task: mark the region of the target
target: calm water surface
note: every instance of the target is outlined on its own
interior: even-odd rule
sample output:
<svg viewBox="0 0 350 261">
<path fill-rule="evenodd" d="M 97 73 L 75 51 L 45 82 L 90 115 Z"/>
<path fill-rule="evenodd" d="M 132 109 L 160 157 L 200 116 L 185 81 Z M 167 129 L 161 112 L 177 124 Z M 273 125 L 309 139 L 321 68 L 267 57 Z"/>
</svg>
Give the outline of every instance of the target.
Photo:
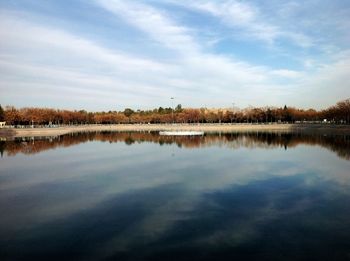
<svg viewBox="0 0 350 261">
<path fill-rule="evenodd" d="M 0 260 L 36 259 L 79 260 L 350 260 L 350 137 L 342 135 L 334 136 L 290 134 L 244 134 L 206 135 L 202 137 L 162 137 L 155 133 L 90 133 L 40 139 L 24 139 L 0 142 L 0 252 Z"/>
</svg>

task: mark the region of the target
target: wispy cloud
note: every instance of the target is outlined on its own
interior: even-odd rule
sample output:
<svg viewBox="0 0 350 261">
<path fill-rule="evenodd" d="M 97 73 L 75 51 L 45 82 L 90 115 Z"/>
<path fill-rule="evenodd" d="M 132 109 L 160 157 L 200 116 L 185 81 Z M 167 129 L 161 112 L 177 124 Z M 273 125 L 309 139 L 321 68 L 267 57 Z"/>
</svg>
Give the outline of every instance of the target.
<svg viewBox="0 0 350 261">
<path fill-rule="evenodd" d="M 81 2 L 76 3 L 85 7 L 84 16 L 78 17 L 56 12 L 54 22 L 46 18 L 49 14 L 23 6 L 22 11 L 9 6 L 0 11 L 0 76 L 1 104 L 13 104 L 19 106 L 47 106 L 94 109 L 150 108 L 156 106 L 170 106 L 170 97 L 176 97 L 176 101 L 186 106 L 229 106 L 233 99 L 241 108 L 250 104 L 260 106 L 270 104 L 280 106 L 287 104 L 309 107 L 322 107 L 348 97 L 350 88 L 345 76 L 348 71 L 349 51 L 344 44 L 345 39 L 328 41 L 327 37 L 319 37 L 330 23 L 325 23 L 318 33 L 310 34 L 310 29 L 316 27 L 308 20 L 295 18 L 300 14 L 302 6 L 295 4 L 264 7 L 255 2 L 228 1 L 194 1 L 187 3 L 180 1 L 141 1 L 96 0 L 87 7 Z M 340 15 L 333 23 L 346 25 L 349 19 Z M 64 3 L 50 3 L 44 8 L 49 9 Z M 84 28 L 86 22 L 94 21 L 94 27 Z M 293 18 L 300 29 L 288 23 Z M 236 42 L 232 36 L 241 37 L 245 40 Z M 28 90 L 32 93 L 25 98 L 22 94 Z M 322 97 L 309 94 L 318 91 Z M 276 7 L 275 16 L 271 13 L 272 7 Z M 129 37 L 118 37 L 125 32 Z"/>
<path fill-rule="evenodd" d="M 159 43 L 174 50 L 178 50 L 182 52 L 191 53 L 197 50 L 199 47 L 193 40 L 189 33 L 189 29 L 185 27 L 175 24 L 171 19 L 167 18 L 166 14 L 150 6 L 141 3 L 120 1 L 116 1 L 98 0 L 97 2 L 103 7 L 115 14 L 119 15 L 125 19 L 131 24 L 137 27 L 148 34 Z"/>
<path fill-rule="evenodd" d="M 30 88 L 32 93 L 42 96 L 47 93 L 60 99 L 70 93 L 79 94 L 81 98 L 97 95 L 102 99 L 110 99 L 119 100 L 132 99 L 140 95 L 162 93 L 158 86 L 152 86 L 149 74 L 166 72 L 171 66 L 153 60 L 138 58 L 128 54 L 105 48 L 91 41 L 54 28 L 50 28 L 24 21 L 19 21 L 13 17 L 7 16 L 2 16 L 2 26 L 0 30 L 0 37 L 7 40 L 1 44 L 1 58 L 0 67 L 2 74 L 1 92 L 11 96 L 20 95 L 23 89 Z M 135 76 L 139 77 L 139 81 L 129 81 Z"/>
<path fill-rule="evenodd" d="M 303 76 L 302 73 L 301 73 L 297 71 L 282 69 L 278 70 L 272 70 L 271 73 L 272 74 L 283 77 L 288 78 L 299 78 Z"/>
<path fill-rule="evenodd" d="M 175 1 L 171 2 L 171 3 L 180 5 L 184 7 L 204 12 L 216 17 L 221 20 L 221 22 L 234 29 L 240 29 L 240 35 L 250 38 L 254 38 L 260 40 L 269 44 L 273 44 L 278 38 L 286 38 L 303 47 L 309 47 L 313 45 L 313 42 L 311 38 L 301 33 L 285 30 L 277 25 L 267 22 L 255 6 L 245 2 L 232 0 L 228 1 L 193 1 L 189 2 Z"/>
<path fill-rule="evenodd" d="M 205 52 L 203 47 L 190 33 L 190 29 L 179 25 L 174 21 L 169 18 L 169 14 L 152 7 L 141 4 L 132 3 L 130 4 L 125 3 L 121 4 L 121 1 L 98 1 L 102 6 L 117 16 L 122 18 L 148 35 L 153 40 L 162 43 L 164 47 L 173 49 L 180 52 L 177 59 L 179 78 L 187 79 L 191 82 L 191 86 L 199 92 L 213 92 L 218 93 L 227 92 L 231 92 L 233 96 L 240 96 L 239 92 L 248 92 L 255 91 L 259 93 L 260 86 L 269 83 L 269 74 L 267 68 L 260 66 L 251 65 L 241 61 L 236 61 L 221 55 Z"/>
</svg>

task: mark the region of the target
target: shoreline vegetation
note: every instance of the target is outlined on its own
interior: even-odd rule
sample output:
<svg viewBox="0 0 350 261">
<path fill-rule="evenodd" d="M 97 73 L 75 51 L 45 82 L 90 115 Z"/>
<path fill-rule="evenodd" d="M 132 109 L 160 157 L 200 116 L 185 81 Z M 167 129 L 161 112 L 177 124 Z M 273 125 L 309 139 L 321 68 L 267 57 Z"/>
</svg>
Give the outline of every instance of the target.
<svg viewBox="0 0 350 261">
<path fill-rule="evenodd" d="M 107 131 L 116 132 L 147 132 L 170 131 L 203 131 L 206 133 L 217 133 L 240 132 L 292 132 L 309 133 L 311 132 L 327 134 L 350 134 L 350 125 L 339 125 L 327 123 L 319 124 L 267 124 L 218 124 L 198 123 L 196 124 L 115 124 L 103 125 L 99 124 L 81 125 L 76 125 L 53 127 L 15 128 L 8 127 L 6 128 L 0 129 L 0 137 L 4 138 L 21 137 L 55 136 L 73 133 L 90 132 L 103 132 Z"/>
<path fill-rule="evenodd" d="M 337 133 L 349 133 L 350 125 L 350 98 L 337 103 L 333 106 L 323 110 L 308 109 L 308 110 L 291 107 L 250 107 L 243 109 L 236 108 L 226 109 L 192 108 L 183 108 L 180 103 L 174 108 L 165 108 L 161 107 L 151 110 L 134 110 L 127 108 L 123 111 L 93 112 L 88 112 L 84 110 L 77 111 L 48 108 L 22 108 L 18 109 L 12 106 L 6 106 L 4 110 L 0 104 L 0 137 L 52 136 L 78 132 L 97 131 L 188 131 L 221 132 L 292 131 L 308 132 L 313 131 L 330 134 Z"/>
</svg>

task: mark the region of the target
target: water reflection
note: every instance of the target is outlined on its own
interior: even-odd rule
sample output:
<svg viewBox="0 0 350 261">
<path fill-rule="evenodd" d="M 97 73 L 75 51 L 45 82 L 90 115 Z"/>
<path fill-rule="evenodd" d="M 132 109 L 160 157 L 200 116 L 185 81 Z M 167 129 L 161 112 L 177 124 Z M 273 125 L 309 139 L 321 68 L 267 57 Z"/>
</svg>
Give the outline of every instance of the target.
<svg viewBox="0 0 350 261">
<path fill-rule="evenodd" d="M 45 139 L 28 139 L 3 142 L 1 148 L 5 155 L 0 161 L 0 260 L 36 259 L 81 260 L 294 260 L 347 260 L 350 256 L 350 174 L 349 148 L 349 137 L 269 133 L 206 135 L 202 137 L 166 137 L 151 133 L 86 133 Z"/>
<path fill-rule="evenodd" d="M 78 133 L 52 137 L 20 138 L 8 141 L 0 141 L 0 151 L 2 156 L 6 151 L 8 156 L 13 156 L 18 153 L 33 154 L 59 147 L 67 147 L 90 141 L 97 141 L 113 143 L 116 142 L 123 142 L 128 145 L 136 143 L 148 142 L 157 143 L 160 145 L 175 144 L 179 147 L 190 148 L 197 148 L 209 146 L 223 146 L 235 149 L 242 147 L 253 148 L 268 148 L 283 147 L 284 149 L 293 148 L 299 145 L 317 145 L 328 149 L 336 153 L 340 157 L 350 160 L 350 135 L 337 135 L 309 134 L 293 132 L 289 133 L 268 132 L 242 133 L 207 134 L 204 136 L 194 136 L 190 137 L 182 136 L 161 136 L 156 132 L 90 132 L 86 133 Z"/>
</svg>

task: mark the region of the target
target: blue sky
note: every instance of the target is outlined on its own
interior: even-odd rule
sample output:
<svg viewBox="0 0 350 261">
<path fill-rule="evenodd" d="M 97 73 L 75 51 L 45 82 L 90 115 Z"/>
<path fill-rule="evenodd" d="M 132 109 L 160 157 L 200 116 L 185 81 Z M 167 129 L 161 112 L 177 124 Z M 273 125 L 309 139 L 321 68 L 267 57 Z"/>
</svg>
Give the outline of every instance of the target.
<svg viewBox="0 0 350 261">
<path fill-rule="evenodd" d="M 231 107 L 232 103 L 241 108 L 248 106 L 282 106 L 286 104 L 290 106 L 324 108 L 350 96 L 350 2 L 337 0 L 285 1 L 272 0 L 268 1 L 212 1 L 156 0 L 142 1 L 94 0 L 90 1 L 74 0 L 64 1 L 48 0 L 0 1 L 0 104 L 5 105 L 50 107 L 95 110 L 118 110 L 126 107 L 146 109 L 161 106 L 171 106 L 170 97 L 175 97 L 174 103 L 180 103 L 186 107 Z"/>
</svg>

